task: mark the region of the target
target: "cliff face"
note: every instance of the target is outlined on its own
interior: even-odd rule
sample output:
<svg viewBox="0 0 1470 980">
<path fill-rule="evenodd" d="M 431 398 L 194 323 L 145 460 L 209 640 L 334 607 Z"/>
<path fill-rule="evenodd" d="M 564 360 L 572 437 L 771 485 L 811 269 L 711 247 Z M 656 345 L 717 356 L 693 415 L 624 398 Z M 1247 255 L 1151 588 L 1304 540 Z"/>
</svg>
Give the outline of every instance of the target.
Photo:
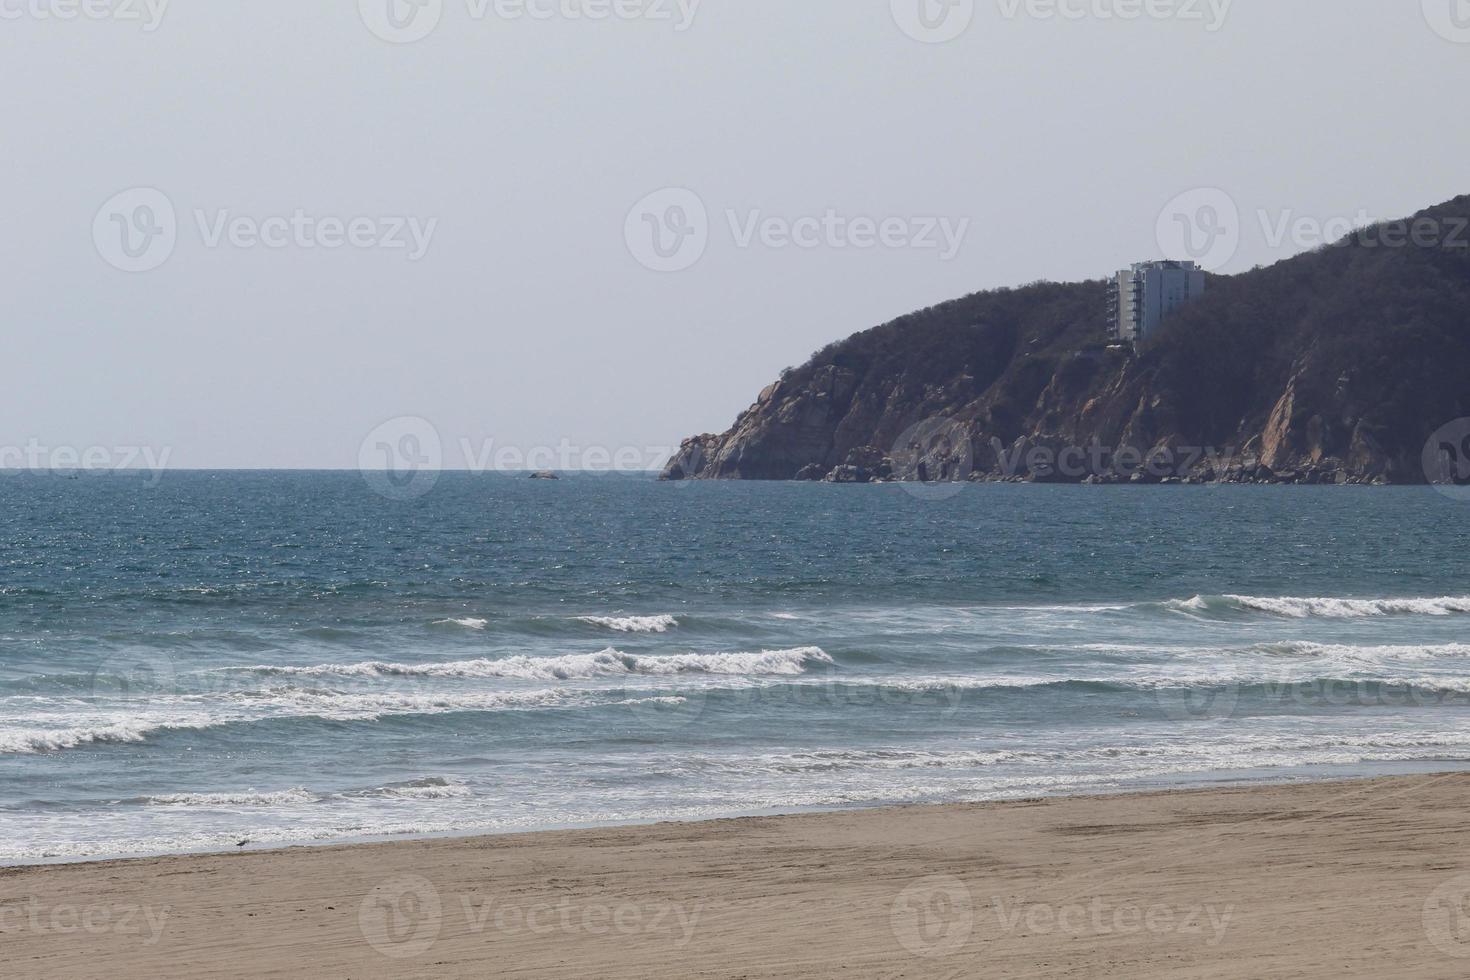
<svg viewBox="0 0 1470 980">
<path fill-rule="evenodd" d="M 1470 412 L 1470 205 L 1470 195 L 1407 219 L 1366 230 L 1321 250 L 1236 276 L 1211 278 L 1206 296 L 1176 313 L 1137 353 L 1106 347 L 1107 282 L 1048 284 L 977 294 L 899 319 L 830 346 L 762 392 L 728 432 L 687 439 L 664 473 L 665 479 L 867 480 L 1010 479 L 1082 482 L 1201 480 L 1288 482 L 1424 482 L 1421 452 L 1435 429 Z"/>
</svg>

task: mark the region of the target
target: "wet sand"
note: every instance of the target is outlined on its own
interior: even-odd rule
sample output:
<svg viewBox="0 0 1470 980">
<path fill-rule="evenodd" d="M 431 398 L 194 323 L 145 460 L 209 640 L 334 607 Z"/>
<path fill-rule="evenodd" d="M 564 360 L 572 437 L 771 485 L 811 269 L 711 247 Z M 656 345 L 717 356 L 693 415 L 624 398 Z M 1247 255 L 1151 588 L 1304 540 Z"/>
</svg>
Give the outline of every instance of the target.
<svg viewBox="0 0 1470 980">
<path fill-rule="evenodd" d="M 0 869 L 0 977 L 467 977 L 604 978 L 1337 977 L 1346 975 L 1450 978 L 1470 975 L 1470 774 L 767 817 L 688 824 Z"/>
</svg>

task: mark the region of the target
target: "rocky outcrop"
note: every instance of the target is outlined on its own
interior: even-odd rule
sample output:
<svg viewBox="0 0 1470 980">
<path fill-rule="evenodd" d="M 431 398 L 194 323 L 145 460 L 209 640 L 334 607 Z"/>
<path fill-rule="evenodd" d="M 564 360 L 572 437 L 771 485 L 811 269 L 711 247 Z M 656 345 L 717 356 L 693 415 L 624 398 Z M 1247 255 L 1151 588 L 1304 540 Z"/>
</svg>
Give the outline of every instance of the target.
<svg viewBox="0 0 1470 980">
<path fill-rule="evenodd" d="M 1383 246 L 1392 239 L 1380 226 L 1335 246 L 1236 276 L 1212 278 L 1205 296 L 1174 315 L 1159 336 L 1135 351 L 1107 345 L 1105 313 L 1108 283 L 1041 284 L 974 295 L 896 320 L 832 345 L 763 391 L 727 432 L 688 439 L 663 473 L 665 479 L 793 479 L 834 482 L 981 480 L 1111 483 L 1263 482 L 1314 483 L 1423 482 L 1421 453 L 1430 432 L 1470 412 L 1470 242 L 1448 236 L 1434 245 Z M 1436 221 L 1446 230 L 1470 215 L 1470 196 L 1400 222 Z"/>
</svg>

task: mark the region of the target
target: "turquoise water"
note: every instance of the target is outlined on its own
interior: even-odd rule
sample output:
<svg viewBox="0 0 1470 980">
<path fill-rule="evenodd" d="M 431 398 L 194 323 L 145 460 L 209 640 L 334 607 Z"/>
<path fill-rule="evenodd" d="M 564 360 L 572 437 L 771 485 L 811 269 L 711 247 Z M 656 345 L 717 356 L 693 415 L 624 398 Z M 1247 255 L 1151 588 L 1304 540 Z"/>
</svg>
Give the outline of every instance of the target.
<svg viewBox="0 0 1470 980">
<path fill-rule="evenodd" d="M 720 483 L 660 484 L 644 477 L 586 476 L 542 483 L 503 476 L 445 475 L 427 497 L 387 501 L 354 474 L 168 473 L 156 488 L 131 477 L 0 476 L 0 863 L 418 834 L 499 831 L 837 806 L 1010 798 L 1272 776 L 1307 777 L 1454 767 L 1470 758 L 1470 591 L 1463 558 L 1470 508 L 1426 488 L 1118 487 L 966 486 L 940 499 L 898 487 Z"/>
</svg>

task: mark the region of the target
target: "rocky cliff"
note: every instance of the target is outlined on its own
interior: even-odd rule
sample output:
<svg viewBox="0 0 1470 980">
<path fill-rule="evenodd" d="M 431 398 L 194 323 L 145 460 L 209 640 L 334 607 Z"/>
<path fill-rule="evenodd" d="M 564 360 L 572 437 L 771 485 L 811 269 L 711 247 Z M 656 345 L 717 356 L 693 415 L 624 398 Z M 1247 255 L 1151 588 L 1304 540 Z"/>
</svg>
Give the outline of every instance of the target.
<svg viewBox="0 0 1470 980">
<path fill-rule="evenodd" d="M 764 390 L 727 432 L 689 438 L 664 472 L 664 479 L 828 480 L 832 481 L 1004 479 L 1048 481 L 1425 482 L 1422 452 L 1431 434 L 1470 409 L 1470 195 L 1403 220 L 1375 226 L 1311 253 L 1235 276 L 1211 278 L 1206 296 L 1173 315 L 1162 331 L 1135 351 L 1107 346 L 1107 282 L 1035 285 L 980 293 L 901 318 L 829 346 Z"/>
</svg>

